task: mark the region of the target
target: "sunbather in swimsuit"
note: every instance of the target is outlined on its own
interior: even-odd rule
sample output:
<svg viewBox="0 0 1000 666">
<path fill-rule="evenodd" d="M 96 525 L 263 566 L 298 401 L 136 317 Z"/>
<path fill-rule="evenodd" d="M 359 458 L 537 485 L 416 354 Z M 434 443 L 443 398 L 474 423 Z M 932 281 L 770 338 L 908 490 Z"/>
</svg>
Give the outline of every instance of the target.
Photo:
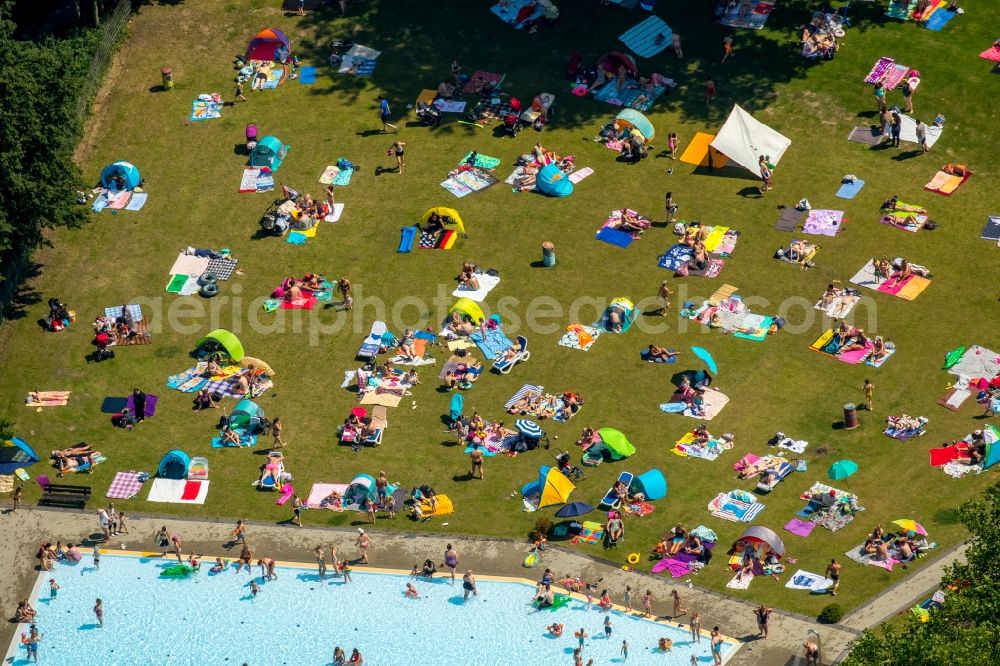
<svg viewBox="0 0 1000 666">
<path fill-rule="evenodd" d="M 68 471 L 89 466 L 92 468 L 95 463 L 97 457 L 102 454 L 96 451 L 86 455 L 80 455 L 75 457 L 63 458 L 59 458 L 57 462 L 59 469 L 59 476 L 63 475 Z"/>
<path fill-rule="evenodd" d="M 471 322 L 464 320 L 461 314 L 456 311 L 452 313 L 450 320 L 448 324 L 448 329 L 457 334 L 468 336 L 475 332 L 476 328 Z"/>
<path fill-rule="evenodd" d="M 56 459 L 65 458 L 72 458 L 90 455 L 93 451 L 89 444 L 83 443 L 78 444 L 62 450 L 53 450 L 51 453 L 51 457 Z"/>
<path fill-rule="evenodd" d="M 401 355 L 408 358 L 415 358 L 417 355 L 414 347 L 415 341 L 414 335 L 412 329 L 406 329 L 402 340 L 399 347 Z"/>
</svg>

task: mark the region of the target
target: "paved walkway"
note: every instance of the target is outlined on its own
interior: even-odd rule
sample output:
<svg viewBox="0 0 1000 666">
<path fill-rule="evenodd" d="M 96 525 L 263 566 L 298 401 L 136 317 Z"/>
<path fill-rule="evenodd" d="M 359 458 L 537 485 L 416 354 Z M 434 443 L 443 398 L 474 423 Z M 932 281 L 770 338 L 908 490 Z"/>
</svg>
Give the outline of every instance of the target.
<svg viewBox="0 0 1000 666">
<path fill-rule="evenodd" d="M 619 566 L 567 550 L 552 548 L 544 555 L 544 562 L 559 578 L 571 574 L 589 581 L 599 580 L 619 601 L 626 584 L 637 590 L 651 589 L 656 600 L 653 611 L 664 614 L 670 613 L 669 594 L 677 588 L 687 609 L 700 611 L 704 628 L 719 625 L 723 634 L 739 639 L 744 645 L 728 663 L 734 666 L 798 666 L 802 643 L 813 630 L 821 636 L 826 665 L 844 655 L 850 641 L 863 629 L 890 617 L 936 586 L 947 556 L 921 570 L 849 616 L 844 625 L 823 626 L 809 618 L 777 611 L 772 616 L 769 640 L 758 640 L 752 604 L 695 587 L 689 589 L 681 580 L 677 586 L 670 579 L 622 570 Z M 480 574 L 533 578 L 541 573 L 521 567 L 526 545 L 505 540 L 397 533 L 387 534 L 373 531 L 369 562 L 374 566 L 407 570 L 428 557 L 439 561 L 447 543 L 453 543 L 460 556 L 460 569 L 470 568 Z M 30 509 L 3 516 L 6 540 L 0 543 L 0 560 L 15 563 L 7 571 L 8 584 L 0 589 L 0 608 L 12 610 L 19 599 L 28 595 L 36 576 L 34 555 L 40 541 L 57 539 L 77 543 L 100 537 L 95 514 L 87 513 Z M 231 534 L 232 523 L 134 515 L 130 521 L 131 535 L 115 538 L 111 546 L 137 550 L 156 549 L 153 534 L 163 524 L 182 537 L 186 551 L 193 550 L 208 557 L 238 554 L 224 547 Z M 354 544 L 356 532 L 349 528 L 300 528 L 271 525 L 250 525 L 250 536 L 257 555 L 270 556 L 282 561 L 308 562 L 316 544 L 335 544 L 346 557 L 358 556 Z M 9 623 L 0 628 L 0 644 L 7 645 L 16 628 Z M 677 619 L 683 625 L 687 616 Z"/>
</svg>

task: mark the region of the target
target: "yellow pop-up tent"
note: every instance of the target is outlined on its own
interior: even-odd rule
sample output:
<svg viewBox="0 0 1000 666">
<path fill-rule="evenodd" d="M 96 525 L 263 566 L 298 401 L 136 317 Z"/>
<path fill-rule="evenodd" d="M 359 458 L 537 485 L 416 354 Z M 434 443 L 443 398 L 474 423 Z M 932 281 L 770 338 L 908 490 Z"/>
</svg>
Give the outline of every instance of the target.
<svg viewBox="0 0 1000 666">
<path fill-rule="evenodd" d="M 434 207 L 427 210 L 422 217 L 421 223 L 426 224 L 431 214 L 436 213 L 442 218 L 445 225 L 454 224 L 465 238 L 468 236 L 462 219 L 458 212 L 452 208 L 442 207 Z"/>
</svg>

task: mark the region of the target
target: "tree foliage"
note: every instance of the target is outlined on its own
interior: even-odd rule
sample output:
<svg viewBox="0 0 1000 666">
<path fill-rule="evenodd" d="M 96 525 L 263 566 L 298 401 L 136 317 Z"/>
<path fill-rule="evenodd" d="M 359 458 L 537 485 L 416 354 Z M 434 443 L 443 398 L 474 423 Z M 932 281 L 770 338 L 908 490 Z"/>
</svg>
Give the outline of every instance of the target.
<svg viewBox="0 0 1000 666">
<path fill-rule="evenodd" d="M 841 663 L 845 666 L 939 666 L 984 666 L 988 664 L 1000 664 L 1000 483 L 987 489 L 981 499 L 962 506 L 958 514 L 972 535 L 966 555 L 966 562 L 949 567 L 942 582 L 947 592 L 943 608 L 931 611 L 927 622 L 921 622 L 911 615 L 902 628 L 885 626 L 865 633 L 853 643 L 850 655 Z"/>
<path fill-rule="evenodd" d="M 82 184 L 79 171 L 72 158 L 79 137 L 80 121 L 76 112 L 77 97 L 93 51 L 93 35 L 85 31 L 60 39 L 51 37 L 36 41 L 17 39 L 15 23 L 10 20 L 11 0 L 7 0 L 0 5 L 0 99 L 5 100 L 0 106 L 0 259 L 6 276 L 11 263 L 19 261 L 43 242 L 45 229 L 80 226 L 86 219 L 85 209 L 75 203 L 75 190 Z"/>
</svg>

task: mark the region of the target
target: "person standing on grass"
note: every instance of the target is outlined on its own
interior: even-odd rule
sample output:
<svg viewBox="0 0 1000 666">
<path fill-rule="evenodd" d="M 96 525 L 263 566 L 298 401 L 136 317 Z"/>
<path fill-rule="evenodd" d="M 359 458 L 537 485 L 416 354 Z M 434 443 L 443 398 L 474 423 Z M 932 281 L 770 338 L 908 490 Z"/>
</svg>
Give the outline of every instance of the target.
<svg viewBox="0 0 1000 666">
<path fill-rule="evenodd" d="M 667 216 L 667 223 L 672 223 L 676 221 L 676 215 L 679 207 L 673 199 L 672 191 L 668 191 L 665 195 L 665 209 Z"/>
<path fill-rule="evenodd" d="M 675 160 L 676 158 L 676 152 L 678 145 L 678 138 L 676 132 L 669 132 L 668 135 L 668 147 L 670 159 Z"/>
<path fill-rule="evenodd" d="M 770 614 L 773 612 L 773 608 L 770 608 L 763 604 L 762 604 L 754 611 L 755 613 L 756 619 L 759 631 L 759 636 L 766 640 L 768 636 L 768 622 Z"/>
<path fill-rule="evenodd" d="M 902 95 L 904 99 L 904 112 L 912 114 L 913 112 L 913 108 L 912 99 L 914 91 L 913 87 L 911 87 L 909 78 L 903 82 L 901 89 Z"/>
<path fill-rule="evenodd" d="M 873 93 L 880 113 L 886 110 L 887 107 L 886 102 L 886 91 L 883 83 L 880 81 L 875 84 Z"/>
<path fill-rule="evenodd" d="M 891 113 L 891 147 L 899 147 L 900 143 L 901 127 L 902 122 L 901 120 L 901 116 L 897 111 L 893 110 Z"/>
<path fill-rule="evenodd" d="M 462 86 L 461 77 L 461 67 L 456 57 L 450 65 L 452 75 L 454 79 L 456 88 L 458 88 Z"/>
<path fill-rule="evenodd" d="M 728 58 L 734 57 L 733 48 L 733 35 L 728 35 L 723 39 L 724 45 L 724 56 L 721 62 L 725 63 Z"/>
<path fill-rule="evenodd" d="M 835 559 L 831 559 L 831 563 L 826 567 L 826 577 L 833 581 L 833 584 L 830 588 L 830 592 L 831 596 L 836 596 L 840 581 L 840 576 L 841 564 Z"/>
<path fill-rule="evenodd" d="M 344 307 L 345 310 L 351 310 L 353 306 L 352 285 L 350 281 L 346 278 L 340 278 L 337 284 L 338 289 L 341 294 Z"/>
<path fill-rule="evenodd" d="M 708 106 L 715 101 L 716 95 L 716 87 L 713 79 L 709 78 L 706 83 L 706 102 Z"/>
<path fill-rule="evenodd" d="M 406 143 L 398 140 L 391 144 L 387 151 L 387 155 L 391 156 L 395 155 L 396 163 L 396 169 L 399 174 L 402 174 L 405 164 L 404 151 Z"/>
<path fill-rule="evenodd" d="M 12 507 L 11 512 L 16 512 L 21 502 L 23 495 L 23 487 L 19 485 L 15 489 L 12 496 Z"/>
<path fill-rule="evenodd" d="M 103 617 L 104 613 L 102 600 L 97 597 L 93 611 L 100 626 L 103 627 Z"/>
<path fill-rule="evenodd" d="M 673 50 L 675 54 L 679 59 L 683 59 L 683 53 L 681 43 L 681 38 L 677 32 L 672 32 L 672 44 Z"/>
<path fill-rule="evenodd" d="M 297 16 L 305 16 L 305 0 L 298 0 L 297 7 Z"/>
<path fill-rule="evenodd" d="M 291 522 L 301 528 L 303 527 L 301 519 L 301 514 L 303 503 L 297 494 L 293 494 L 292 501 L 293 517 Z"/>
<path fill-rule="evenodd" d="M 922 153 L 926 153 L 930 150 L 927 141 L 927 125 L 921 120 L 917 120 L 915 130 L 917 141 L 921 149 Z"/>
<path fill-rule="evenodd" d="M 676 619 L 678 617 L 687 613 L 686 609 L 683 608 L 683 602 L 681 596 L 676 589 L 672 589 L 670 595 L 673 600 L 673 612 L 672 619 Z"/>
<path fill-rule="evenodd" d="M 761 195 L 772 188 L 772 178 L 773 174 L 771 168 L 768 164 L 765 156 L 761 155 L 758 161 L 762 185 L 760 189 Z"/>
<path fill-rule="evenodd" d="M 244 90 L 243 83 L 241 79 L 237 77 L 235 80 L 235 92 L 234 99 L 232 105 L 235 106 L 236 102 L 241 101 L 246 102 L 247 100 L 243 94 Z"/>
<path fill-rule="evenodd" d="M 471 468 L 470 475 L 471 478 L 476 478 L 477 470 L 479 475 L 478 478 L 483 481 L 484 477 L 484 472 L 483 467 L 484 455 L 477 442 L 473 442 L 472 446 L 472 450 L 469 455 L 470 455 Z"/>
<path fill-rule="evenodd" d="M 892 114 L 886 109 L 882 109 L 880 112 L 880 122 L 882 129 L 882 135 L 880 139 L 880 143 L 884 143 L 891 140 L 892 122 Z"/>
<path fill-rule="evenodd" d="M 375 524 L 376 520 L 376 505 L 374 500 L 370 497 L 366 497 L 364 501 L 364 506 L 367 516 L 369 524 Z"/>
<path fill-rule="evenodd" d="M 658 293 L 658 298 L 662 303 L 661 314 L 666 318 L 670 305 L 670 298 L 673 294 L 672 290 L 669 288 L 667 280 L 662 280 Z"/>
<path fill-rule="evenodd" d="M 863 389 L 865 398 L 865 407 L 867 411 L 871 412 L 873 403 L 873 394 L 874 386 L 871 382 L 867 377 L 864 381 Z"/>
<path fill-rule="evenodd" d="M 272 422 L 271 431 L 273 438 L 273 447 L 282 448 L 286 445 L 281 436 L 282 430 L 282 425 L 279 418 L 276 417 Z"/>
<path fill-rule="evenodd" d="M 378 95 L 377 100 L 379 104 L 379 117 L 381 121 L 383 133 L 387 133 L 390 127 L 394 132 L 398 132 L 398 128 L 394 125 L 388 122 L 390 117 L 390 108 L 387 100 L 382 95 Z"/>
</svg>

